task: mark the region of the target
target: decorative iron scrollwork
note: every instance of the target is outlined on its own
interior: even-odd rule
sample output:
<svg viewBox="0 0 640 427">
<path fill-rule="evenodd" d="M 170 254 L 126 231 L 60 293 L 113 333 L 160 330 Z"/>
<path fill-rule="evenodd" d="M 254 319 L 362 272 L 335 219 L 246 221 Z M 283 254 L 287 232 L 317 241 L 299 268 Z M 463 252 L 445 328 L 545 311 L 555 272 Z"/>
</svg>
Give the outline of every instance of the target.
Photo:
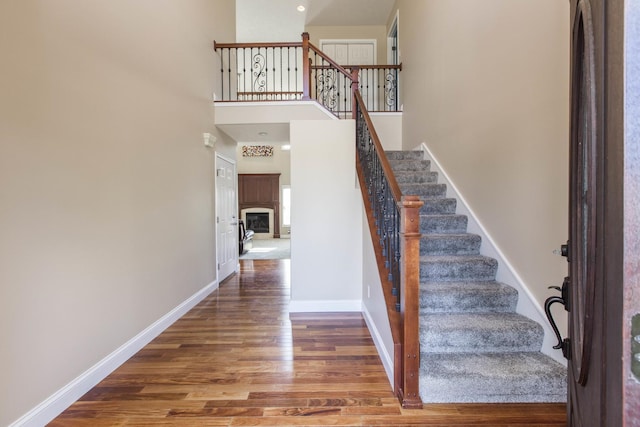
<svg viewBox="0 0 640 427">
<path fill-rule="evenodd" d="M 257 52 L 252 58 L 253 81 L 252 86 L 254 92 L 265 92 L 267 84 L 266 60 L 266 56 L 260 52 Z"/>
</svg>

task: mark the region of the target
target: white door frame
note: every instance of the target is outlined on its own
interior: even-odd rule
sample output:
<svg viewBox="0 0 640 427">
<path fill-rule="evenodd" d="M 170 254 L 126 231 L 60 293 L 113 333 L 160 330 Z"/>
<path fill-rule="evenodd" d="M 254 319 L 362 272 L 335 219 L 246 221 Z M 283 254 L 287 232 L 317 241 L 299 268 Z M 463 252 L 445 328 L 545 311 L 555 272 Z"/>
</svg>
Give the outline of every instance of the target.
<svg viewBox="0 0 640 427">
<path fill-rule="evenodd" d="M 216 277 L 218 284 L 232 273 L 239 271 L 239 266 L 238 227 L 237 223 L 238 219 L 238 194 L 237 171 L 237 162 L 233 160 L 216 151 L 214 166 L 215 211 L 215 218 L 214 222 L 216 255 L 216 263 L 215 267 L 216 273 Z M 220 269 L 222 252 L 219 231 L 219 218 L 220 208 L 218 204 L 218 183 L 219 179 L 218 172 L 220 159 L 233 165 L 233 180 L 235 199 L 233 206 L 233 219 L 235 219 L 235 237 L 233 270 L 223 277 L 220 277 Z"/>
<path fill-rule="evenodd" d="M 401 62 L 400 57 L 399 43 L 400 37 L 399 14 L 399 10 L 398 10 L 390 27 L 387 36 L 387 64 L 399 65 L 397 64 L 393 64 L 395 57 L 393 50 L 392 52 L 393 39 L 392 34 L 395 28 L 396 35 L 396 39 L 398 44 L 396 47 L 397 51 L 397 60 L 399 64 Z"/>
</svg>

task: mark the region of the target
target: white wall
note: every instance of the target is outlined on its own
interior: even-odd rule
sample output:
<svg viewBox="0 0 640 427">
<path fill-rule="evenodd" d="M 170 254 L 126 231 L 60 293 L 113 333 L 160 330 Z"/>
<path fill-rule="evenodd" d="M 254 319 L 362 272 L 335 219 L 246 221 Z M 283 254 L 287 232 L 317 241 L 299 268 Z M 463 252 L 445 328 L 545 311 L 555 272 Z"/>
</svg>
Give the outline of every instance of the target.
<svg viewBox="0 0 640 427">
<path fill-rule="evenodd" d="M 208 132 L 218 136 L 218 149 L 233 157 L 235 149 L 215 130 L 211 100 L 217 68 L 211 45 L 213 39 L 234 40 L 234 1 L 191 0 L 187 2 L 72 0 L 40 1 L 0 1 L 0 44 L 2 77 L 0 84 L 0 294 L 0 425 L 6 426 L 75 379 L 193 295 L 215 282 L 213 151 L 204 147 L 202 133 Z"/>
<path fill-rule="evenodd" d="M 412 149 L 425 142 L 500 249 L 508 259 L 540 305 L 553 293 L 546 287 L 561 284 L 567 270 L 567 261 L 551 252 L 567 240 L 569 92 L 569 2 L 561 0 L 424 0 L 397 0 L 400 11 L 400 52 L 403 65 L 403 147 Z"/>
<path fill-rule="evenodd" d="M 355 157 L 355 128 L 353 120 L 329 121 L 292 121 L 290 130 L 291 150 L 292 214 L 291 257 L 291 311 L 360 311 L 362 295 L 362 207 L 360 191 L 356 186 Z"/>
</svg>

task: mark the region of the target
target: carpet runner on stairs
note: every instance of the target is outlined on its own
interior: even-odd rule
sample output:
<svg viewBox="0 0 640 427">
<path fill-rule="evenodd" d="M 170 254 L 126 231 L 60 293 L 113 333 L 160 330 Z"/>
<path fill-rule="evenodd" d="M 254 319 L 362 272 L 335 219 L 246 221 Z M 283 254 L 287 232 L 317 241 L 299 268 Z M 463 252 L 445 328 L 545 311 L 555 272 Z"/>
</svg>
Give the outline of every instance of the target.
<svg viewBox="0 0 640 427">
<path fill-rule="evenodd" d="M 430 171 L 430 162 L 425 160 L 421 151 L 394 151 L 386 153 L 403 194 L 420 196 L 425 203 L 421 210 L 421 230 L 423 234 L 420 251 L 420 341 L 421 355 L 420 392 L 423 403 L 504 402 L 566 402 L 566 368 L 540 351 L 543 338 L 543 329 L 539 324 L 515 312 L 518 295 L 516 290 L 495 280 L 498 261 L 480 254 L 481 237 L 467 232 L 467 216 L 456 214 L 456 198 L 446 198 L 446 185 L 438 183 L 437 173 Z"/>
</svg>

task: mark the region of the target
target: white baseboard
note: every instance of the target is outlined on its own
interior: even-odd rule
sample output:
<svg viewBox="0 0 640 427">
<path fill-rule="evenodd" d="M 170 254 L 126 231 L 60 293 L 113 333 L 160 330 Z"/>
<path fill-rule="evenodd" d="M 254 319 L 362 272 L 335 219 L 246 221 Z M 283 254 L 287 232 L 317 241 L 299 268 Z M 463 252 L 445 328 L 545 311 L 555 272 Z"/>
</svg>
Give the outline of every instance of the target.
<svg viewBox="0 0 640 427">
<path fill-rule="evenodd" d="M 418 149 L 424 152 L 424 158 L 431 161 L 431 170 L 438 173 L 438 182 L 446 184 L 447 188 L 447 197 L 456 198 L 459 202 L 457 206 L 457 213 L 466 215 L 468 219 L 468 232 L 480 235 L 482 239 L 481 254 L 497 259 L 499 265 L 496 277 L 497 281 L 510 285 L 518 291 L 519 295 L 516 312 L 525 316 L 539 323 L 544 328 L 544 337 L 541 351 L 550 357 L 566 366 L 567 362 L 560 351 L 552 348 L 557 342 L 555 335 L 547 319 L 542 306 L 538 303 L 530 289 L 488 232 L 480 222 L 474 212 L 441 165 L 425 143 L 423 142 Z"/>
<path fill-rule="evenodd" d="M 382 338 L 364 302 L 362 305 L 362 313 L 375 345 L 377 349 L 392 389 L 394 385 L 394 369 L 393 358 L 389 353 L 384 345 Z"/>
<path fill-rule="evenodd" d="M 362 309 L 362 300 L 357 300 L 293 300 L 289 302 L 289 313 L 302 313 L 325 312 L 360 312 Z"/>
<path fill-rule="evenodd" d="M 42 427 L 52 420 L 131 357 L 212 292 L 218 288 L 218 282 L 214 281 L 196 293 L 110 354 L 42 402 L 8 426 L 11 427 Z"/>
</svg>

